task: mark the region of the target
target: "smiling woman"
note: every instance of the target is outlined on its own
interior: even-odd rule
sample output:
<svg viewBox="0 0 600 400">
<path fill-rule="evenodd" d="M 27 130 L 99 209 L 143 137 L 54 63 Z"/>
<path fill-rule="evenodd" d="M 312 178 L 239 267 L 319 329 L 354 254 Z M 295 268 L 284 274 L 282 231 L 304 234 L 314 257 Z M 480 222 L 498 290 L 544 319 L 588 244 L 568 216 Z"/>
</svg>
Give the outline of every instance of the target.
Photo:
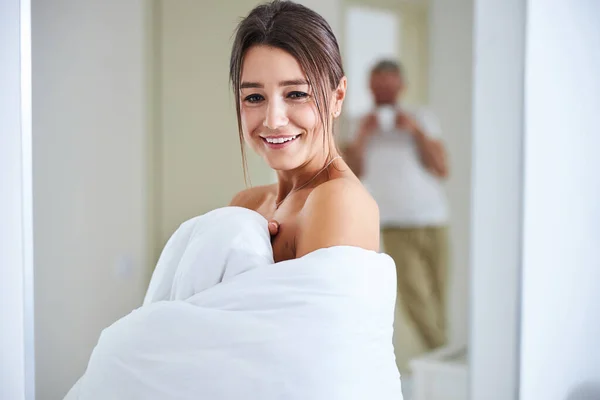
<svg viewBox="0 0 600 400">
<path fill-rule="evenodd" d="M 300 154 L 291 147 L 297 139 L 314 141 L 316 136 L 314 132 L 318 125 L 318 116 L 315 112 L 315 104 L 312 100 L 313 93 L 296 59 L 288 53 L 280 49 L 263 45 L 259 45 L 249 49 L 245 55 L 242 79 L 240 86 L 241 115 L 243 136 L 252 149 L 265 158 L 271 167 L 277 170 L 294 168 L 304 159 L 309 158 L 310 154 Z M 283 150 L 287 151 L 271 152 L 267 150 Z M 305 152 L 311 149 L 304 147 Z M 298 162 L 293 158 L 301 158 Z M 287 79 L 297 75 L 297 78 Z"/>
<path fill-rule="evenodd" d="M 371 250 L 379 250 L 379 219 L 377 205 L 339 155 L 333 136 L 333 121 L 340 115 L 347 88 L 337 41 L 330 27 L 322 17 L 310 9 L 292 2 L 275 1 L 255 8 L 238 26 L 230 61 L 230 76 L 235 96 L 243 160 L 245 144 L 266 161 L 277 173 L 278 184 L 247 189 L 236 196 L 231 204 L 251 209 L 276 222 L 274 233 L 273 248 L 276 261 L 296 258 L 319 248 L 334 245 L 354 245 Z M 315 233 L 328 232 L 325 236 Z"/>
<path fill-rule="evenodd" d="M 104 331 L 88 365 L 87 371 L 66 399 L 199 399 L 281 399 L 364 399 L 397 400 L 402 398 L 399 374 L 393 357 L 392 330 L 396 291 L 394 265 L 390 257 L 379 253 L 379 219 L 377 205 L 339 155 L 333 140 L 333 120 L 339 116 L 347 89 L 337 42 L 327 22 L 314 11 L 290 1 L 274 1 L 255 8 L 238 26 L 231 58 L 231 79 L 235 93 L 240 141 L 262 157 L 278 176 L 278 184 L 247 189 L 235 196 L 230 207 L 219 208 L 182 224 L 166 245 L 154 273 L 142 308 L 127 316 Z M 267 229 L 269 218 L 279 222 L 274 231 Z"/>
</svg>

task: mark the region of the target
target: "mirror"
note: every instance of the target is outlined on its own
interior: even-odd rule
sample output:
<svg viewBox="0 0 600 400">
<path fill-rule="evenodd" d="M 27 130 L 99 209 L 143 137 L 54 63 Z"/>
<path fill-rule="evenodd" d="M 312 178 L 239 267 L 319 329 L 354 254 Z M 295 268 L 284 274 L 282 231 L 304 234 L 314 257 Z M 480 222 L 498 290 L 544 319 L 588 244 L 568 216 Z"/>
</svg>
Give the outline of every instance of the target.
<svg viewBox="0 0 600 400">
<path fill-rule="evenodd" d="M 394 258 L 397 267 L 398 297 L 395 318 L 394 344 L 397 364 L 401 373 L 405 398 L 427 399 L 468 397 L 468 373 L 467 352 L 470 231 L 471 139 L 470 123 L 471 113 L 470 72 L 471 54 L 471 9 L 466 4 L 447 15 L 442 5 L 425 2 L 355 0 L 343 2 L 343 45 L 346 70 L 350 84 L 340 141 L 364 182 L 378 202 L 381 216 L 383 250 Z M 357 151 L 358 137 L 370 131 L 362 126 L 371 114 L 379 125 L 368 136 L 366 147 Z"/>
</svg>

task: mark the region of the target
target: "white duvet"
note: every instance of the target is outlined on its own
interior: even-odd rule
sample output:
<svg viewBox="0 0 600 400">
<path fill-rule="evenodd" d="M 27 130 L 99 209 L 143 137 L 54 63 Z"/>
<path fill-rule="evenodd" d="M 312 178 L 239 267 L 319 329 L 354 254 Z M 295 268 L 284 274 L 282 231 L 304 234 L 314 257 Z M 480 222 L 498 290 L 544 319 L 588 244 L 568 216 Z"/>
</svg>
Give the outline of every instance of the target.
<svg viewBox="0 0 600 400">
<path fill-rule="evenodd" d="M 396 365 L 392 343 L 392 331 L 396 291 L 395 267 L 389 256 L 353 247 L 335 247 L 319 250 L 297 259 L 274 264 L 266 220 L 256 212 L 236 207 L 225 207 L 185 222 L 170 239 L 162 254 L 152 278 L 143 306 L 104 330 L 94 350 L 85 373 L 69 393 L 65 399 L 142 400 L 164 399 L 247 400 L 333 400 L 337 399 L 402 400 L 400 378 Z"/>
</svg>

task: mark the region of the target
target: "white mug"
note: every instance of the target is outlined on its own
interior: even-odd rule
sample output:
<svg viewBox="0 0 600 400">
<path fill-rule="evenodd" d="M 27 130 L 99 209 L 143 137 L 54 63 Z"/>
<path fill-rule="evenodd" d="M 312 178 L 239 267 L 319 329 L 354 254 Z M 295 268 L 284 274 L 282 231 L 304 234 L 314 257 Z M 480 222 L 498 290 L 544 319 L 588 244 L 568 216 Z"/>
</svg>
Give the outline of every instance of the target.
<svg viewBox="0 0 600 400">
<path fill-rule="evenodd" d="M 376 113 L 378 123 L 381 133 L 387 133 L 391 132 L 395 129 L 397 110 L 393 105 L 385 105 L 377 108 Z"/>
</svg>

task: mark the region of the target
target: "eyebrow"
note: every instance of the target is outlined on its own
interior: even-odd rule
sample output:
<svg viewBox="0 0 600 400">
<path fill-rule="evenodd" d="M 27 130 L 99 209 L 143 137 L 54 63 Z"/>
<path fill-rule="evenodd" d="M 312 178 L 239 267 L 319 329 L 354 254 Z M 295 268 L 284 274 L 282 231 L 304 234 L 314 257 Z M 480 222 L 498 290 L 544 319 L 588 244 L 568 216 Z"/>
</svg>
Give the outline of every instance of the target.
<svg viewBox="0 0 600 400">
<path fill-rule="evenodd" d="M 293 79 L 295 80 L 290 80 L 282 81 L 277 84 L 281 87 L 286 86 L 294 86 L 307 85 L 309 84 L 307 80 L 305 79 Z M 240 89 L 249 88 L 264 88 L 264 85 L 260 83 L 256 82 L 242 82 L 240 85 Z"/>
</svg>

